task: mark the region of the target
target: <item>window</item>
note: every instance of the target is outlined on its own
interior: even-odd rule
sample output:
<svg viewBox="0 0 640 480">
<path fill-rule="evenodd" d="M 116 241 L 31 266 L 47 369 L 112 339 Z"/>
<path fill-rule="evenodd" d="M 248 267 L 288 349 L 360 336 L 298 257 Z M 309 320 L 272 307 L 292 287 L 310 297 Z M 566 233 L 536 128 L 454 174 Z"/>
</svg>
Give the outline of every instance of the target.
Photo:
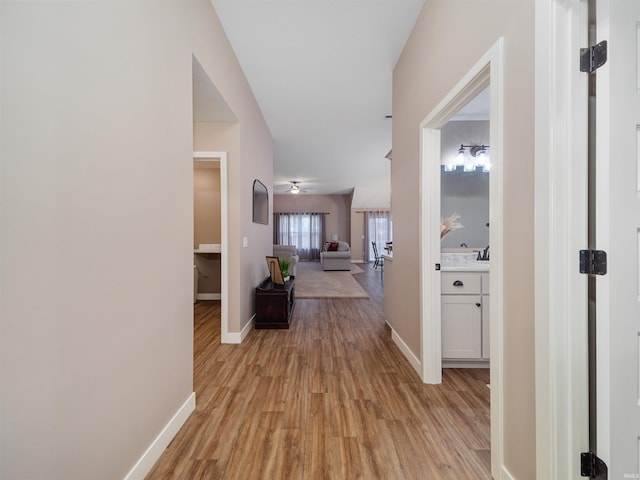
<svg viewBox="0 0 640 480">
<path fill-rule="evenodd" d="M 274 213 L 274 244 L 289 245 L 295 245 L 301 260 L 318 260 L 323 242 L 325 226 L 325 213 Z"/>
<path fill-rule="evenodd" d="M 391 213 L 388 211 L 364 211 L 365 253 L 365 262 L 373 261 L 374 257 L 373 247 L 371 242 L 376 242 L 378 253 L 382 255 L 387 242 L 392 242 L 392 226 Z"/>
</svg>

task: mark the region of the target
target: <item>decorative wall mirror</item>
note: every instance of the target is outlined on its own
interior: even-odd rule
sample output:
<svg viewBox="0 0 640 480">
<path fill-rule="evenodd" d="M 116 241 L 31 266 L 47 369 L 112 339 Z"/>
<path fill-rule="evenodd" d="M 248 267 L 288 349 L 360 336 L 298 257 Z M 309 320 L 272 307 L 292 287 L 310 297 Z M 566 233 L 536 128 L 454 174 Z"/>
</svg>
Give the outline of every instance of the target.
<svg viewBox="0 0 640 480">
<path fill-rule="evenodd" d="M 268 205 L 269 201 L 268 196 L 268 191 L 265 185 L 255 178 L 253 185 L 253 222 L 256 223 L 267 225 L 269 224 L 269 216 Z"/>
</svg>

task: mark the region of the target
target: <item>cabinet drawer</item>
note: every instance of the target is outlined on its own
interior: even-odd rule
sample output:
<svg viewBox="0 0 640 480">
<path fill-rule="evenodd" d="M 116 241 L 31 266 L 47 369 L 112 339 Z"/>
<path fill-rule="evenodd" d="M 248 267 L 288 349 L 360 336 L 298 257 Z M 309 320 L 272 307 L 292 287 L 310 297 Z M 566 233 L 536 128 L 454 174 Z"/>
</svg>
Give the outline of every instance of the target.
<svg viewBox="0 0 640 480">
<path fill-rule="evenodd" d="M 481 275 L 478 273 L 454 272 L 443 272 L 441 280 L 441 294 L 481 294 Z"/>
</svg>

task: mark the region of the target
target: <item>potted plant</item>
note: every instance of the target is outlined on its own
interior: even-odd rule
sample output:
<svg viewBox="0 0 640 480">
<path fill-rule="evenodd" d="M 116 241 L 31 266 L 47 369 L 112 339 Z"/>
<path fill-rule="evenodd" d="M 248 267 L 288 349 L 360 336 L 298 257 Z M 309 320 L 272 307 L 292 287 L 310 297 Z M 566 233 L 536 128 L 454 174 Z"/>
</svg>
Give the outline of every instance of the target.
<svg viewBox="0 0 640 480">
<path fill-rule="evenodd" d="M 289 280 L 290 275 L 289 270 L 291 266 L 291 260 L 286 258 L 279 258 L 279 263 L 283 278 L 285 282 Z"/>
</svg>

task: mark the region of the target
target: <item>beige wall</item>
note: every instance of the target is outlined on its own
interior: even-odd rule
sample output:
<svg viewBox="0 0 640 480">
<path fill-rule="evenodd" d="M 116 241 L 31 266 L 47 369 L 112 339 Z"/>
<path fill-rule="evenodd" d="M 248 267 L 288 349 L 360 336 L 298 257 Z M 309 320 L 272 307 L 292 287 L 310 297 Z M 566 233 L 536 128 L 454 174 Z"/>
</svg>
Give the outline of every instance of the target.
<svg viewBox="0 0 640 480">
<path fill-rule="evenodd" d="M 272 254 L 272 226 L 252 223 L 253 193 L 253 182 L 256 177 L 270 189 L 270 203 L 272 195 L 273 173 L 273 149 L 268 130 L 259 128 L 265 126 L 261 122 L 249 121 L 244 124 L 240 118 L 241 123 L 199 122 L 194 123 L 193 140 L 193 149 L 197 151 L 222 151 L 228 153 L 228 196 L 229 260 L 229 332 L 239 332 L 248 324 L 254 312 L 254 296 L 255 286 L 268 275 L 264 257 Z M 247 247 L 243 248 L 243 237 L 247 237 Z M 201 64 L 207 69 L 200 56 L 196 55 Z M 220 90 L 219 82 L 214 82 L 216 86 Z"/>
<path fill-rule="evenodd" d="M 359 262 L 364 261 L 364 214 L 362 209 L 351 209 L 351 249 L 352 261 Z"/>
<path fill-rule="evenodd" d="M 220 209 L 221 197 L 220 173 L 219 164 L 212 162 L 194 162 L 194 248 L 198 248 L 199 244 L 221 244 L 221 213 Z M 198 293 L 221 293 L 221 255 L 217 253 L 195 255 L 195 264 L 197 265 L 199 278 L 198 283 Z"/>
<path fill-rule="evenodd" d="M 505 51 L 504 152 L 504 300 L 504 439 L 505 465 L 516 480 L 535 479 L 535 448 L 534 377 L 534 325 L 533 254 L 533 123 L 534 73 L 532 60 L 534 51 L 534 0 L 427 0 L 394 72 L 393 87 L 393 120 L 392 211 L 394 222 L 394 268 L 402 272 L 405 279 L 416 279 L 393 284 L 395 330 L 415 354 L 420 357 L 419 280 L 419 195 L 420 123 L 492 45 L 503 35 Z"/>
<path fill-rule="evenodd" d="M 198 244 L 219 244 L 221 240 L 220 187 L 220 170 L 218 165 L 211 162 L 212 166 L 199 165 L 194 162 L 194 248 L 198 248 Z"/>
<path fill-rule="evenodd" d="M 273 168 L 271 136 L 209 0 L 177 2 L 0 2 L 0 101 L 2 108 L 0 183 L 0 286 L 0 478 L 122 479 L 193 391 L 192 373 L 193 339 L 192 288 L 193 196 L 192 53 L 198 59 L 239 120 L 238 143 L 229 167 L 230 198 L 230 328 L 237 332 L 251 318 L 254 288 L 271 242 L 271 231 L 251 226 L 251 180 L 257 174 L 269 186 Z M 249 235 L 250 249 L 241 250 L 241 236 Z"/>
<path fill-rule="evenodd" d="M 300 194 L 296 195 L 286 194 L 274 196 L 273 207 L 273 212 L 322 212 L 329 213 L 325 220 L 326 224 L 325 241 L 329 241 L 332 234 L 337 233 L 339 240 L 345 241 L 351 244 L 351 220 L 350 215 L 351 195 L 314 195 Z"/>
</svg>

